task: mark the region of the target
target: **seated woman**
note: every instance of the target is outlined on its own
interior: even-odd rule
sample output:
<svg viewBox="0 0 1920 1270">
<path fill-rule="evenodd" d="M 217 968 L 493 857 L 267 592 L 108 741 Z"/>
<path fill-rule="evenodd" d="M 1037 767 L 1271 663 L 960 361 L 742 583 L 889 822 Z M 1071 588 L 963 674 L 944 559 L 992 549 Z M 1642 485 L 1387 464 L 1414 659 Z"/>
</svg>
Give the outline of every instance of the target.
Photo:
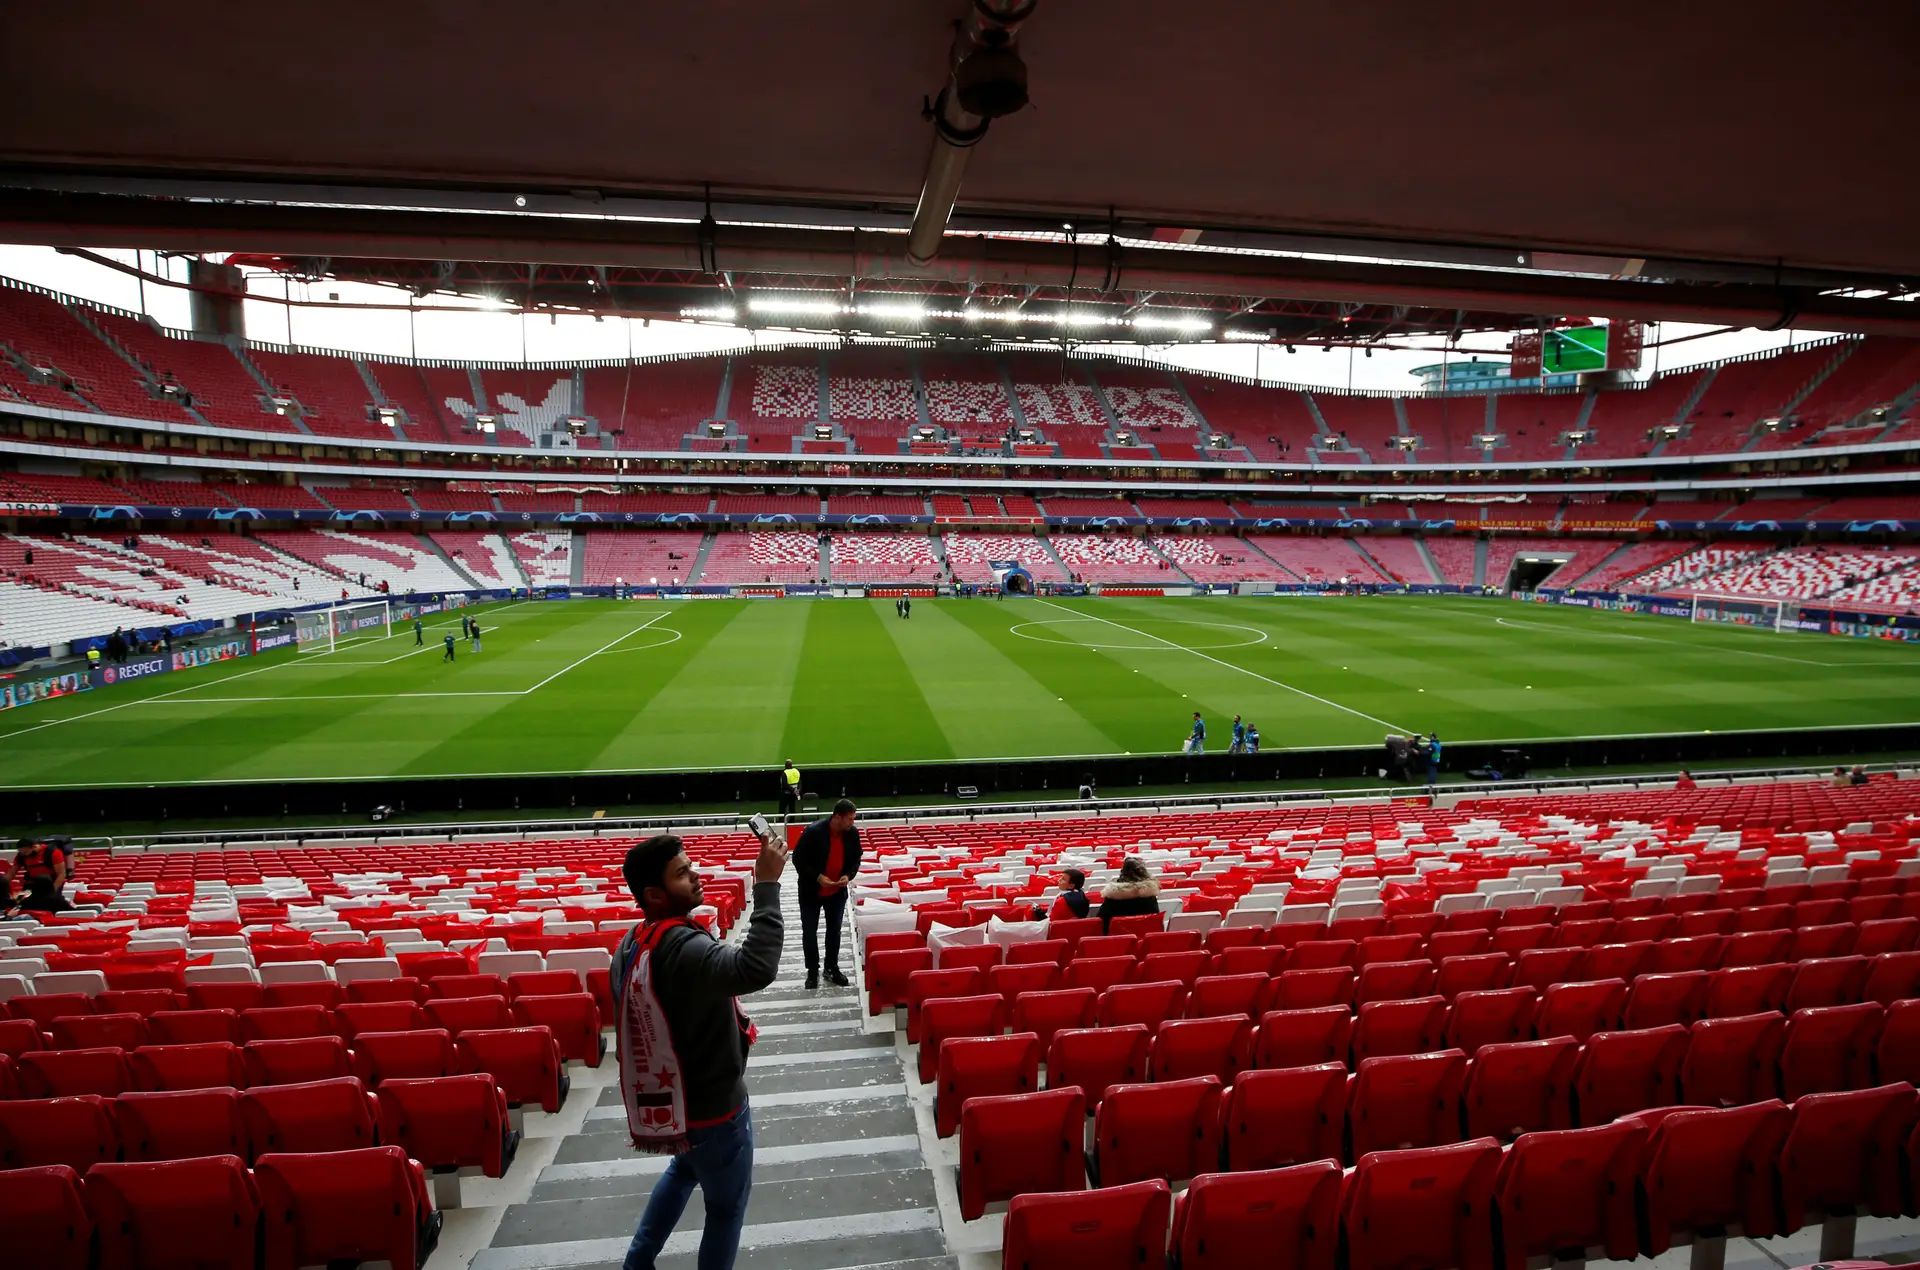
<svg viewBox="0 0 1920 1270">
<path fill-rule="evenodd" d="M 1034 918 L 1048 920 L 1067 920 L 1087 917 L 1090 910 L 1090 903 L 1084 891 L 1086 878 L 1084 872 L 1076 868 L 1064 868 L 1061 875 L 1061 892 L 1047 910 L 1041 910 L 1036 907 Z"/>
<path fill-rule="evenodd" d="M 1098 914 L 1103 924 L 1103 931 L 1109 930 L 1113 918 L 1158 913 L 1159 884 L 1153 879 L 1144 863 L 1136 857 L 1129 857 L 1124 860 L 1116 879 L 1102 887 L 1102 901 Z"/>
</svg>

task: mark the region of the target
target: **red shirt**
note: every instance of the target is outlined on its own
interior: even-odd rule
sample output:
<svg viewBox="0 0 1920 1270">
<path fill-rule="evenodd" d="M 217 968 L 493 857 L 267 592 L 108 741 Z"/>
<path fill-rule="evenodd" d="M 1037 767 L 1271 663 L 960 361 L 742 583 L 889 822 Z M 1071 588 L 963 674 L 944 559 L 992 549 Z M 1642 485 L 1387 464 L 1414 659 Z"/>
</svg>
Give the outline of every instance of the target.
<svg viewBox="0 0 1920 1270">
<path fill-rule="evenodd" d="M 839 829 L 830 827 L 830 844 L 823 871 L 824 876 L 830 879 L 837 879 L 842 876 L 845 865 L 845 854 L 842 834 Z M 819 888 L 822 894 L 836 893 L 843 888 L 836 882 L 822 883 Z"/>
</svg>

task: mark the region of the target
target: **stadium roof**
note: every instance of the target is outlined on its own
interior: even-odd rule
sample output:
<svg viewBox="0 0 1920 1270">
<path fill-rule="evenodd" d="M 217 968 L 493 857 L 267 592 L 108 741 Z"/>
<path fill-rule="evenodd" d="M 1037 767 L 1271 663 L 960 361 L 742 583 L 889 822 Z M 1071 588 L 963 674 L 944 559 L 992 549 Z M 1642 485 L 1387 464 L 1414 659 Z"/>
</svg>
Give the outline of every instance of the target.
<svg viewBox="0 0 1920 1270">
<path fill-rule="evenodd" d="M 1904 291 L 1920 278 L 1920 243 L 1909 218 L 1920 173 L 1909 160 L 1920 97 L 1907 52 L 1920 44 L 1920 9 L 1901 0 L 1813 6 L 1789 0 L 1701 0 L 1687 5 L 1443 6 L 1040 0 L 1018 33 L 1032 105 L 997 122 L 970 156 L 952 225 L 958 230 L 1059 230 L 1181 242 L 1714 286 Z M 0 86 L 0 238 L 55 241 L 40 190 L 145 195 L 138 208 L 108 216 L 122 245 L 187 246 L 175 197 L 439 210 L 443 220 L 404 231 L 370 222 L 354 243 L 227 208 L 200 219 L 228 248 L 318 256 L 588 262 L 538 233 L 480 247 L 445 223 L 455 213 L 699 216 L 787 225 L 905 229 L 927 176 L 932 129 L 921 108 L 946 82 L 953 22 L 965 3 L 846 0 L 834 6 L 725 0 L 682 6 L 508 3 L 233 6 L 209 0 L 101 12 L 95 4 L 8 6 L 0 32 L 17 56 Z M 1525 313 L 1607 312 L 1571 297 L 1490 305 L 1410 284 L 1409 302 Z M 70 240 L 106 243 L 85 200 L 69 203 Z M 1784 325 L 1808 310 L 1798 300 L 1776 306 Z M 147 221 L 174 226 L 174 236 L 135 233 Z M 1258 294 L 1221 277 L 1215 295 Z"/>
</svg>

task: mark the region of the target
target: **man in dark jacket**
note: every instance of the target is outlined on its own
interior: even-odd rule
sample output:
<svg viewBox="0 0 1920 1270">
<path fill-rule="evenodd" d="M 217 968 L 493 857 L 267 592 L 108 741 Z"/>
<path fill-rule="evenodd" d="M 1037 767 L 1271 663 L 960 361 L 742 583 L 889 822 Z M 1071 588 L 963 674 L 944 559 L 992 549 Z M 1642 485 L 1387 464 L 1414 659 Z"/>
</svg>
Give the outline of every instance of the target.
<svg viewBox="0 0 1920 1270">
<path fill-rule="evenodd" d="M 816 929 L 823 909 L 826 915 L 826 981 L 845 988 L 849 982 L 838 966 L 840 937 L 849 884 L 860 868 L 861 854 L 858 830 L 854 828 L 856 806 L 844 797 L 835 804 L 833 815 L 809 826 L 798 839 L 793 854 L 803 932 L 803 948 L 807 970 L 806 987 L 818 988 L 821 975 Z"/>
<path fill-rule="evenodd" d="M 752 1176 L 753 1136 L 744 1075 L 752 1033 L 734 999 L 769 986 L 775 978 L 784 937 L 779 880 L 788 856 L 783 845 L 771 836 L 765 838 L 754 868 L 753 907 L 745 937 L 736 944 L 725 944 L 683 920 L 704 901 L 701 880 L 677 836 L 659 835 L 631 849 L 622 865 L 627 887 L 647 917 L 622 943 L 611 966 L 624 1097 L 632 1118 L 635 1093 L 624 1088 L 631 1046 L 625 1024 L 630 1013 L 626 996 L 639 936 L 657 924 L 671 924 L 648 941 L 650 964 L 644 977 L 664 1017 L 678 1073 L 685 1119 L 684 1142 L 655 1186 L 624 1261 L 624 1270 L 650 1270 L 698 1184 L 706 1212 L 698 1261 L 701 1267 L 732 1267 L 737 1252 Z"/>
</svg>

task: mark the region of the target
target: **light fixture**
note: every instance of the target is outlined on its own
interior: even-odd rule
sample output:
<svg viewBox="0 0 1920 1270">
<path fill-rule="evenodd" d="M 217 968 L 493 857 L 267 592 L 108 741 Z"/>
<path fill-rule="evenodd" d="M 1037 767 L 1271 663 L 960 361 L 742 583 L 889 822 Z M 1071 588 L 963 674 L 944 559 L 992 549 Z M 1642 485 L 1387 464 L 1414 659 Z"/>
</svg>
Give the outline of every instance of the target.
<svg viewBox="0 0 1920 1270">
<path fill-rule="evenodd" d="M 748 299 L 748 307 L 752 312 L 772 315 L 813 316 L 838 316 L 849 311 L 840 300 L 812 299 L 789 297 L 753 296 Z"/>
<path fill-rule="evenodd" d="M 1187 332 L 1198 332 L 1212 330 L 1212 320 L 1195 313 L 1176 311 L 1141 311 L 1131 321 L 1137 329 L 1173 330 Z"/>
</svg>

